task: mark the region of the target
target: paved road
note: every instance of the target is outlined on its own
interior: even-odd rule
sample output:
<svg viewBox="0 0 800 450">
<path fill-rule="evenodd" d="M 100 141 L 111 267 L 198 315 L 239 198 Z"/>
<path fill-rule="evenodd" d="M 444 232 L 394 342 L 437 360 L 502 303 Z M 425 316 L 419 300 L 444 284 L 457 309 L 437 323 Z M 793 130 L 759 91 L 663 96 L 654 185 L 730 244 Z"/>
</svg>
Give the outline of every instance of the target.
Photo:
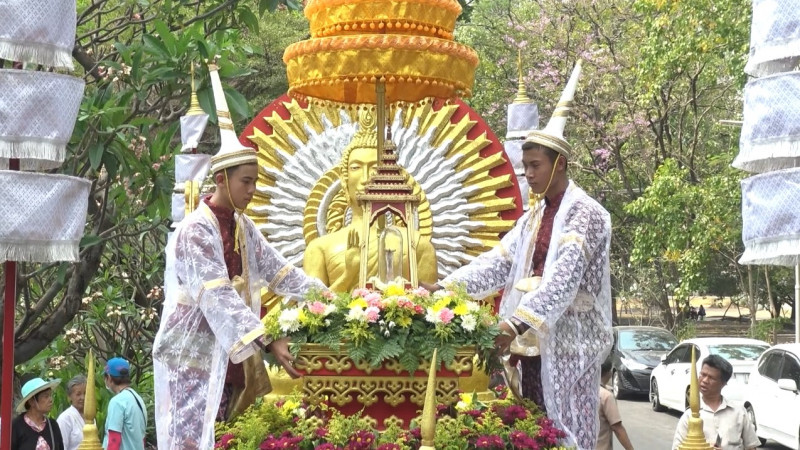
<svg viewBox="0 0 800 450">
<path fill-rule="evenodd" d="M 635 449 L 640 450 L 670 450 L 675 429 L 681 414 L 674 411 L 659 413 L 652 411 L 646 397 L 618 400 L 619 407 L 623 422 Z M 768 440 L 767 445 L 758 448 L 776 450 L 788 450 L 788 448 Z M 619 443 L 615 441 L 615 449 L 621 449 Z"/>
</svg>

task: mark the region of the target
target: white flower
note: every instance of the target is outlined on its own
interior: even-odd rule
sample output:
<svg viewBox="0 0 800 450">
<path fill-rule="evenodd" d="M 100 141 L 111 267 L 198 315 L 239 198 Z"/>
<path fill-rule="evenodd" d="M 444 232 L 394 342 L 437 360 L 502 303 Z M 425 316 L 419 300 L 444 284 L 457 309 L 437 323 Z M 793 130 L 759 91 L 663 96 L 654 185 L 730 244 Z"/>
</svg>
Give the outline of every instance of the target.
<svg viewBox="0 0 800 450">
<path fill-rule="evenodd" d="M 430 323 L 436 324 L 441 322 L 441 320 L 438 313 L 433 310 L 434 309 L 429 307 L 427 308 L 426 309 L 426 313 L 425 320 Z"/>
<path fill-rule="evenodd" d="M 471 301 L 466 301 L 465 304 L 469 312 L 476 312 L 480 310 L 480 306 L 477 302 Z"/>
<path fill-rule="evenodd" d="M 300 326 L 299 317 L 299 308 L 289 308 L 291 309 L 286 309 L 281 312 L 278 318 L 278 321 L 281 331 L 288 333 L 294 332 L 298 330 Z"/>
<path fill-rule="evenodd" d="M 324 314 L 322 315 L 327 316 L 336 311 L 337 309 L 336 305 L 332 304 L 329 304 L 325 306 Z"/>
<path fill-rule="evenodd" d="M 471 314 L 468 314 L 461 317 L 461 325 L 464 330 L 471 332 L 475 330 L 477 324 L 477 320 L 475 316 Z"/>
<path fill-rule="evenodd" d="M 356 307 L 351 308 L 346 316 L 346 321 L 351 322 L 353 321 L 366 322 L 367 316 L 365 310 L 360 307 L 356 306 Z"/>
</svg>

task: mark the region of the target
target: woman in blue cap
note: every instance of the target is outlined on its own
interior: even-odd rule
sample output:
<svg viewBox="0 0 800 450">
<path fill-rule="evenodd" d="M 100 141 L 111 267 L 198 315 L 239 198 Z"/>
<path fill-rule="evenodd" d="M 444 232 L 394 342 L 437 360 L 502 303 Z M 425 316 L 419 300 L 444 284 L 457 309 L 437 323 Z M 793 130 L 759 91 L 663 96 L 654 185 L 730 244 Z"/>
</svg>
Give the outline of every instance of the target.
<svg viewBox="0 0 800 450">
<path fill-rule="evenodd" d="M 45 381 L 41 378 L 35 378 L 25 383 L 21 390 L 22 397 L 15 411 L 20 414 L 12 421 L 12 429 L 11 450 L 65 450 L 60 429 L 56 421 L 47 417 L 53 405 L 52 393 L 54 387 L 58 386 L 60 380 Z"/>
</svg>

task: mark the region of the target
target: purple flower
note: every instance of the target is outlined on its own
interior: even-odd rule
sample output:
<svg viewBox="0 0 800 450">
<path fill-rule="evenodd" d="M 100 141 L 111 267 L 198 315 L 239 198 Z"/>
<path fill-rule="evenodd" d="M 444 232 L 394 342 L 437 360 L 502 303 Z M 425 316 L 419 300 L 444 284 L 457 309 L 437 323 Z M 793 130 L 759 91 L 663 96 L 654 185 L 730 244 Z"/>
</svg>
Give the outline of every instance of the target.
<svg viewBox="0 0 800 450">
<path fill-rule="evenodd" d="M 340 450 L 340 448 L 330 443 L 324 443 L 319 445 L 318 445 L 313 449 L 316 450 Z"/>
<path fill-rule="evenodd" d="M 501 416 L 503 421 L 506 425 L 511 425 L 517 420 L 525 420 L 528 416 L 528 411 L 523 407 L 519 405 L 510 405 L 503 411 Z"/>
<path fill-rule="evenodd" d="M 364 450 L 371 449 L 373 443 L 375 439 L 375 435 L 369 431 L 363 430 L 359 430 L 351 435 L 348 440 L 348 442 L 345 447 L 345 450 Z"/>
<path fill-rule="evenodd" d="M 475 444 L 476 448 L 489 449 L 505 449 L 505 444 L 500 436 L 494 435 L 480 435 L 476 440 Z"/>
<path fill-rule="evenodd" d="M 219 442 L 216 443 L 214 447 L 216 449 L 228 450 L 230 443 L 234 438 L 234 435 L 230 433 L 228 433 L 221 436 Z"/>
<path fill-rule="evenodd" d="M 401 450 L 401 448 L 398 444 L 392 443 L 385 443 L 377 447 L 377 450 Z"/>
</svg>

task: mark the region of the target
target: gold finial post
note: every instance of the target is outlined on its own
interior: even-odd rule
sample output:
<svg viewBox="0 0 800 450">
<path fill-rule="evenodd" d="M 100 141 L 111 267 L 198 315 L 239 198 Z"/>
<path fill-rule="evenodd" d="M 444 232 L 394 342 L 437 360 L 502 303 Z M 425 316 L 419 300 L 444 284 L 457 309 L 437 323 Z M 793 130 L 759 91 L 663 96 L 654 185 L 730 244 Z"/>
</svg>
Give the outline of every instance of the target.
<svg viewBox="0 0 800 450">
<path fill-rule="evenodd" d="M 436 371 L 438 366 L 437 361 L 437 357 L 438 349 L 434 349 L 433 355 L 431 361 L 421 421 L 421 443 L 420 450 L 435 450 L 435 445 L 436 409 Z"/>
<path fill-rule="evenodd" d="M 699 413 L 700 403 L 700 398 L 697 371 L 696 348 L 692 345 L 692 359 L 690 373 L 690 386 L 689 403 L 691 411 L 691 416 L 689 420 L 687 437 L 678 446 L 678 450 L 713 450 L 706 440 L 703 431 L 703 421 L 700 417 Z"/>
<path fill-rule="evenodd" d="M 523 75 L 522 62 L 521 49 L 518 49 L 518 56 L 517 60 L 518 72 L 518 88 L 516 96 L 513 101 L 513 104 L 528 103 L 534 103 L 528 96 L 526 87 L 524 83 Z"/>
<path fill-rule="evenodd" d="M 195 76 L 195 68 L 193 62 L 190 69 L 191 75 L 191 91 L 190 106 L 186 114 L 188 116 L 196 115 L 200 115 L 205 114 L 203 110 L 200 106 L 196 92 L 195 81 L 194 74 Z"/>
<path fill-rule="evenodd" d="M 84 410 L 83 414 L 85 422 L 83 429 L 83 439 L 77 450 L 102 450 L 102 445 L 99 440 L 97 428 L 95 422 L 97 407 L 95 387 L 95 362 L 92 350 L 90 350 L 87 356 L 87 380 L 84 404 Z"/>
</svg>

